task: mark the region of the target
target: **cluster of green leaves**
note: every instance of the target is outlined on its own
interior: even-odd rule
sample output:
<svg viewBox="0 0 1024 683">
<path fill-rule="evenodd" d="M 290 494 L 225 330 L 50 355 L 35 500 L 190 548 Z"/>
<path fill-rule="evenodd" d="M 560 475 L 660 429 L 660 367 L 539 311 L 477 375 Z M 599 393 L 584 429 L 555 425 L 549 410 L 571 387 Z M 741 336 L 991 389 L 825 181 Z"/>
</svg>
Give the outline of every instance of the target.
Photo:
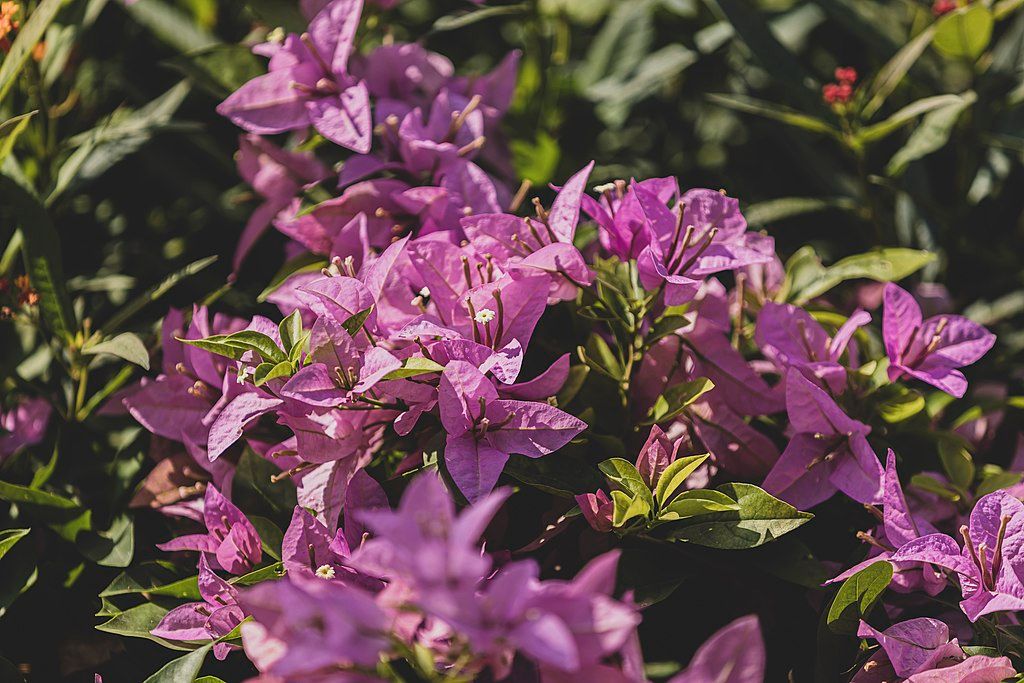
<svg viewBox="0 0 1024 683">
<path fill-rule="evenodd" d="M 812 514 L 800 511 L 751 484 L 727 482 L 716 489 L 683 489 L 683 483 L 709 456 L 705 454 L 678 458 L 665 468 L 652 490 L 632 463 L 620 458 L 611 458 L 599 464 L 611 487 L 611 497 L 614 504 L 612 524 L 618 534 L 646 534 L 664 525 L 657 535 L 673 541 L 688 542 L 705 547 L 733 550 L 753 548 L 772 541 L 796 529 L 813 518 Z"/>
</svg>

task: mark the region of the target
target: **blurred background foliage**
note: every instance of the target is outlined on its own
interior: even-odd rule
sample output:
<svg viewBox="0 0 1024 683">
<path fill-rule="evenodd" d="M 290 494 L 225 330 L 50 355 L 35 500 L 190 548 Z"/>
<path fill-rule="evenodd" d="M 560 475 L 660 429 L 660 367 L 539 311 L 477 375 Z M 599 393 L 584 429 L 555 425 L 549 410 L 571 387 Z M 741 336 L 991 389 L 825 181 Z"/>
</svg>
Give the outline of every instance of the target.
<svg viewBox="0 0 1024 683">
<path fill-rule="evenodd" d="M 740 199 L 749 222 L 774 236 L 783 259 L 809 243 L 826 264 L 879 245 L 929 249 L 940 256 L 923 270 L 923 280 L 944 283 L 958 307 L 999 334 L 999 344 L 974 376 L 1012 382 L 1010 394 L 1021 394 L 1019 371 L 1024 350 L 1024 229 L 1024 14 L 1021 0 L 932 3 L 916 0 L 498 0 L 479 7 L 460 0 L 407 0 L 388 12 L 370 8 L 375 34 L 420 41 L 471 74 L 491 68 L 511 49 L 523 51 L 519 84 L 506 130 L 518 173 L 538 186 L 563 180 L 590 159 L 598 160 L 592 182 L 676 174 L 684 187 L 725 188 Z M 0 79 L 0 171 L 45 208 L 60 240 L 38 239 L 33 249 L 57 253 L 55 277 L 67 284 L 67 304 L 76 323 L 64 332 L 73 362 L 95 328 L 108 335 L 131 329 L 155 347 L 155 325 L 168 306 L 216 300 L 220 308 L 251 316 L 255 298 L 281 264 L 283 238 L 275 233 L 262 240 L 236 281 L 227 285 L 231 252 L 257 199 L 239 179 L 232 160 L 240 131 L 214 113 L 216 102 L 265 67 L 247 48 L 278 26 L 300 30 L 304 22 L 292 3 L 281 0 L 140 0 L 129 7 L 116 0 L 42 0 L 21 6 L 19 34 L 38 30 L 46 48 L 22 54 L 6 39 Z M 69 488 L 93 477 L 92 498 L 52 519 L 51 529 L 66 536 L 84 525 L 101 542 L 80 552 L 99 556 L 100 566 L 83 562 L 73 548 L 54 552 L 38 534 L 0 564 L 0 615 L 21 591 L 36 583 L 48 588 L 12 605 L 18 617 L 0 620 L 0 648 L 35 662 L 34 680 L 90 680 L 94 665 L 116 654 L 124 681 L 153 670 L 162 648 L 152 643 L 125 645 L 94 631 L 95 597 L 111 579 L 105 566 L 126 566 L 123 555 L 153 556 L 152 548 L 126 548 L 122 509 L 147 455 L 138 430 L 83 423 L 110 393 L 143 374 L 139 368 L 109 363 L 90 368 L 89 390 L 76 367 L 61 373 L 62 353 L 26 325 L 0 324 L 4 394 L 29 382 L 67 394 L 74 413 L 52 447 L 52 461 L 11 460 L 2 478 L 46 482 L 58 457 L 93 464 L 60 472 L 49 484 Z M 25 220 L 25 198 L 3 185 L 0 277 L 22 273 L 15 219 Z M 801 587 L 760 589 L 764 578 L 727 573 L 720 580 L 757 599 L 802 605 Z M 853 67 L 858 76 L 847 94 L 824 97 L 838 67 Z M 688 648 L 666 633 L 649 658 L 686 659 Z M 654 607 L 650 623 L 671 618 L 677 604 Z M 792 561 L 765 551 L 759 561 L 770 568 Z M 43 623 L 53 632 L 41 640 L 23 624 Z M 688 598 L 693 609 L 702 610 L 710 588 Z M 793 642 L 815 641 L 804 620 Z"/>
</svg>

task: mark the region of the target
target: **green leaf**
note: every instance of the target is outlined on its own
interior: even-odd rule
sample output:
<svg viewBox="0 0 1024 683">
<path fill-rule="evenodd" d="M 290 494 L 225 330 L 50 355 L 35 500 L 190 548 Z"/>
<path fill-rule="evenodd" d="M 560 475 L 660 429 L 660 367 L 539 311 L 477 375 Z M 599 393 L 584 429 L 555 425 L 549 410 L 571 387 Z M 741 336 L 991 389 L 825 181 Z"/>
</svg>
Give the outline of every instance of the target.
<svg viewBox="0 0 1024 683">
<path fill-rule="evenodd" d="M 709 454 L 679 457 L 665 469 L 657 481 L 654 493 L 656 500 L 660 507 L 664 507 L 683 483 L 688 476 L 707 460 Z"/>
<path fill-rule="evenodd" d="M 844 581 L 830 607 L 827 618 L 828 628 L 837 634 L 855 634 L 860 620 L 867 616 L 891 581 L 893 573 L 892 565 L 884 560 L 869 565 Z"/>
<path fill-rule="evenodd" d="M 303 326 L 300 312 L 296 309 L 290 315 L 283 319 L 279 325 L 279 332 L 282 342 L 282 346 L 286 354 L 290 353 L 295 343 L 302 337 L 303 331 Z"/>
<path fill-rule="evenodd" d="M 632 493 L 639 493 L 643 491 L 650 492 L 640 473 L 633 464 L 623 458 L 610 458 L 598 464 L 599 469 L 609 480 L 623 489 Z"/>
<path fill-rule="evenodd" d="M 757 203 L 744 208 L 743 214 L 749 225 L 762 226 L 793 217 L 834 209 L 850 211 L 858 209 L 858 203 L 854 199 L 847 197 L 785 197 Z"/>
<path fill-rule="evenodd" d="M 776 121 L 811 132 L 829 135 L 837 139 L 841 139 L 842 135 L 840 131 L 822 119 L 802 113 L 788 107 L 741 95 L 709 94 L 708 98 L 712 102 L 733 110 L 756 115 Z"/>
<path fill-rule="evenodd" d="M 576 82 L 583 89 L 610 77 L 624 78 L 638 68 L 649 52 L 654 35 L 653 6 L 648 0 L 637 0 L 633 2 L 618 3 L 590 45 L 582 66 L 576 74 Z"/>
<path fill-rule="evenodd" d="M 898 110 L 885 120 L 862 129 L 856 134 L 856 139 L 862 143 L 869 143 L 884 139 L 919 116 L 938 109 L 962 104 L 963 99 L 960 95 L 947 94 L 923 98 L 907 105 Z"/>
<path fill-rule="evenodd" d="M 283 563 L 279 561 L 230 580 L 233 585 L 244 586 L 254 585 L 261 582 L 281 578 L 284 574 Z"/>
<path fill-rule="evenodd" d="M 34 111 L 9 119 L 0 124 L 0 166 L 2 166 L 4 161 L 9 157 L 17 140 L 24 131 L 30 121 L 37 111 Z"/>
<path fill-rule="evenodd" d="M 879 110 L 889 96 L 900 83 L 917 60 L 932 41 L 935 33 L 935 24 L 932 24 L 908 42 L 880 69 L 872 80 L 866 91 L 868 101 L 861 113 L 863 119 L 868 120 Z"/>
<path fill-rule="evenodd" d="M 768 70 L 773 80 L 781 84 L 790 95 L 798 100 L 803 108 L 821 107 L 820 100 L 817 94 L 805 85 L 812 79 L 800 62 L 789 49 L 781 43 L 771 29 L 765 15 L 755 9 L 754 4 L 744 0 L 706 0 L 709 6 L 718 16 L 727 20 L 756 59 L 762 68 Z"/>
<path fill-rule="evenodd" d="M 413 356 L 404 361 L 401 368 L 392 371 L 383 377 L 384 380 L 393 380 L 440 372 L 444 370 L 443 366 L 432 360 L 421 356 Z"/>
<path fill-rule="evenodd" d="M 542 130 L 536 132 L 533 141 L 525 139 L 513 139 L 510 144 L 513 157 L 513 164 L 518 176 L 531 182 L 535 185 L 541 185 L 551 181 L 557 169 L 561 154 L 557 140 Z"/>
<path fill-rule="evenodd" d="M 245 44 L 219 44 L 176 56 L 168 60 L 169 65 L 178 71 L 196 85 L 218 99 L 223 99 L 253 78 L 261 75 L 266 72 L 260 61 Z"/>
<path fill-rule="evenodd" d="M 735 511 L 739 509 L 738 503 L 719 491 L 707 490 L 691 490 L 683 492 L 674 498 L 670 504 L 662 508 L 658 516 L 658 520 L 667 522 L 719 512 Z"/>
<path fill-rule="evenodd" d="M 144 683 L 188 683 L 194 681 L 199 673 L 208 654 L 213 647 L 214 643 L 210 642 L 181 657 L 169 662 L 155 673 L 147 678 Z"/>
<path fill-rule="evenodd" d="M 152 603 L 144 603 L 117 614 L 107 621 L 95 627 L 101 631 L 121 636 L 147 639 L 160 644 L 167 648 L 182 651 L 193 649 L 175 641 L 169 641 L 152 635 L 150 631 L 156 627 L 169 610 Z"/>
<path fill-rule="evenodd" d="M 46 464 L 36 469 L 29 487 L 33 489 L 40 489 L 50 478 L 55 470 L 59 460 L 60 444 L 60 437 L 58 433 L 50 458 Z"/>
<path fill-rule="evenodd" d="M 647 335 L 644 340 L 645 345 L 649 348 L 657 341 L 675 332 L 679 329 L 693 322 L 693 317 L 684 315 L 682 312 L 674 313 L 671 309 L 667 309 L 664 314 L 656 320 L 650 331 Z M 682 309 L 686 307 L 672 307 L 672 309 Z"/>
<path fill-rule="evenodd" d="M 650 503 L 641 495 L 637 494 L 631 495 L 619 490 L 612 490 L 611 495 L 614 504 L 612 524 L 615 528 L 621 528 L 631 521 L 638 518 L 645 519 L 650 513 L 652 509 Z"/>
<path fill-rule="evenodd" d="M 248 513 L 262 515 L 287 523 L 296 505 L 296 488 L 289 478 L 271 484 L 271 477 L 280 473 L 280 468 L 255 453 L 248 446 L 243 451 L 238 463 L 232 491 L 234 502 Z"/>
<path fill-rule="evenodd" d="M 158 0 L 139 0 L 124 7 L 137 23 L 147 28 L 159 39 L 182 53 L 207 49 L 218 44 L 218 40 L 205 30 L 183 11 L 174 6 Z"/>
<path fill-rule="evenodd" d="M 1016 472 L 1000 471 L 986 474 L 978 486 L 975 492 L 976 497 L 980 497 L 992 492 L 1013 486 L 1020 482 L 1024 474 Z"/>
<path fill-rule="evenodd" d="M 29 17 L 17 31 L 17 35 L 0 64 L 0 103 L 5 99 L 21 70 L 48 27 L 64 4 L 66 0 L 42 0 L 31 13 Z"/>
<path fill-rule="evenodd" d="M 127 515 L 119 515 L 113 522 L 109 530 L 98 532 L 86 531 L 78 535 L 76 542 L 82 554 L 92 561 L 102 566 L 115 567 L 126 567 L 131 564 L 134 552 L 134 526 L 132 518 Z"/>
<path fill-rule="evenodd" d="M 274 340 L 267 335 L 253 330 L 242 330 L 226 336 L 220 340 L 223 344 L 245 350 L 249 350 L 259 353 L 264 360 L 277 364 L 287 361 L 287 355 L 279 348 Z"/>
<path fill-rule="evenodd" d="M 275 560 L 281 560 L 281 551 L 283 538 L 283 534 L 276 524 L 269 519 L 258 515 L 249 515 L 248 518 L 253 525 L 261 539 L 262 547 L 263 552 Z"/>
<path fill-rule="evenodd" d="M 276 364 L 268 363 L 264 363 L 258 366 L 254 374 L 254 386 L 261 386 L 271 380 L 281 378 L 291 377 L 294 368 L 291 361 L 287 360 Z"/>
<path fill-rule="evenodd" d="M 40 310 L 49 329 L 64 340 L 71 338 L 75 320 L 65 285 L 58 234 L 47 212 L 36 198 L 8 176 L 0 174 L 0 204 L 5 210 L 5 221 L 14 221 L 20 228 L 24 241 L 23 250 L 26 266 L 32 285 L 40 294 Z M 9 56 L 3 61 L 3 67 L 7 66 Z"/>
<path fill-rule="evenodd" d="M 310 272 L 318 272 L 330 263 L 320 255 L 307 252 L 298 255 L 288 260 L 273 277 L 270 282 L 257 298 L 257 302 L 262 303 L 286 281 L 294 275 Z"/>
<path fill-rule="evenodd" d="M 10 549 L 0 566 L 0 619 L 6 613 L 11 604 L 21 595 L 34 586 L 38 578 L 37 561 L 31 544 L 19 544 Z"/>
<path fill-rule="evenodd" d="M 958 435 L 950 433 L 938 435 L 937 442 L 939 457 L 945 472 L 952 483 L 964 489 L 969 488 L 974 481 L 975 467 L 967 441 Z"/>
<path fill-rule="evenodd" d="M 138 564 L 123 571 L 105 588 L 99 593 L 99 597 L 111 597 L 121 595 L 152 593 L 178 580 L 173 563 L 165 561 L 146 561 Z M 170 597 L 189 598 L 191 594 L 183 594 L 176 592 Z M 198 587 L 196 583 L 196 595 L 198 595 Z M 168 593 L 156 593 L 165 595 Z"/>
<path fill-rule="evenodd" d="M 342 323 L 342 327 L 354 338 L 362 328 L 374 307 L 371 306 L 354 314 Z"/>
<path fill-rule="evenodd" d="M 880 400 L 877 406 L 878 413 L 886 422 L 895 423 L 907 420 L 921 412 L 925 407 L 925 399 L 918 391 L 910 389 L 901 384 L 887 384 L 879 389 L 876 395 Z"/>
<path fill-rule="evenodd" d="M 176 337 L 177 341 L 235 360 L 239 360 L 244 356 L 247 349 L 241 346 L 228 344 L 225 340 L 227 339 L 227 335 L 214 335 L 210 337 L 202 339 L 188 339 Z"/>
<path fill-rule="evenodd" d="M 6 482 L 0 481 L 0 500 L 5 500 L 11 502 L 68 510 L 78 508 L 78 503 L 58 495 Z"/>
<path fill-rule="evenodd" d="M 789 293 L 789 300 L 796 305 L 802 305 L 827 292 L 837 285 L 848 280 L 865 278 L 881 282 L 898 281 L 910 275 L 934 260 L 936 254 L 926 251 L 903 248 L 882 248 L 874 251 L 848 257 L 841 260 L 829 267 L 818 270 L 813 267 L 803 275 L 801 287 L 794 280 Z"/>
<path fill-rule="evenodd" d="M 525 13 L 529 6 L 525 4 L 517 4 L 515 5 L 501 5 L 477 9 L 458 14 L 441 17 L 434 22 L 431 32 L 438 33 L 463 28 L 494 17 Z"/>
<path fill-rule="evenodd" d="M 941 17 L 936 24 L 936 30 L 933 43 L 936 49 L 948 56 L 956 58 L 977 59 L 989 45 L 994 27 L 994 18 L 991 10 L 983 3 L 973 3 Z"/>
<path fill-rule="evenodd" d="M 823 277 L 826 271 L 819 256 L 811 245 L 805 245 L 796 251 L 787 261 L 785 265 L 785 280 L 776 297 L 777 301 L 788 301 L 795 294 Z"/>
<path fill-rule="evenodd" d="M 921 490 L 938 495 L 943 498 L 952 502 L 957 502 L 961 499 L 961 495 L 956 491 L 953 490 L 944 483 L 937 480 L 929 475 L 923 473 L 919 473 L 912 476 L 910 480 L 910 485 Z"/>
<path fill-rule="evenodd" d="M 714 384 L 711 380 L 702 377 L 691 381 L 682 382 L 671 387 L 658 397 L 649 412 L 647 418 L 640 425 L 648 425 L 665 422 L 673 419 L 684 411 L 686 407 L 693 403 L 701 396 L 714 388 Z"/>
<path fill-rule="evenodd" d="M 597 103 L 595 110 L 600 119 L 613 128 L 619 128 L 627 122 L 632 107 L 640 101 L 661 91 L 683 71 L 698 61 L 698 53 L 675 43 L 665 46 L 648 55 L 633 73 L 626 78 L 611 76 L 586 88 L 586 96 Z"/>
<path fill-rule="evenodd" d="M 683 541 L 714 548 L 736 550 L 756 547 L 772 541 L 794 530 L 814 517 L 811 513 L 802 512 L 753 485 L 737 482 L 720 485 L 717 490 L 737 502 L 740 509 L 726 512 L 714 513 L 685 526 L 674 528 L 669 535 L 672 540 Z"/>
<path fill-rule="evenodd" d="M 102 326 L 103 331 L 111 332 L 117 329 L 126 321 L 149 304 L 159 299 L 176 285 L 185 279 L 203 270 L 216 261 L 218 256 L 211 256 L 194 261 L 163 279 L 161 282 L 142 293 L 120 309 L 115 315 Z"/>
<path fill-rule="evenodd" d="M 0 559 L 2 559 L 15 544 L 29 533 L 32 529 L 24 528 L 18 529 L 10 529 L 0 530 Z"/>
<path fill-rule="evenodd" d="M 958 102 L 953 102 L 928 113 L 903 146 L 891 158 L 886 168 L 886 173 L 890 176 L 896 176 L 903 172 L 908 164 L 941 149 L 948 141 L 954 127 L 963 112 L 967 110 L 977 100 L 977 96 L 972 90 L 961 95 Z"/>
<path fill-rule="evenodd" d="M 600 488 L 605 482 L 593 468 L 591 461 L 570 445 L 559 452 L 559 458 L 530 458 L 513 454 L 505 467 L 505 473 L 523 483 L 553 495 L 570 499 L 575 495 Z"/>
<path fill-rule="evenodd" d="M 617 382 L 622 381 L 624 369 L 606 341 L 599 334 L 590 334 L 585 347 L 581 346 L 576 350 L 582 362 L 589 367 Z"/>
<path fill-rule="evenodd" d="M 99 177 L 118 162 L 142 148 L 157 133 L 171 126 L 171 119 L 189 92 L 188 81 L 181 81 L 162 95 L 135 111 L 125 114 L 117 112 L 91 130 L 73 137 L 68 143 L 76 147 L 60 167 L 53 188 L 45 200 L 48 206 L 64 195 Z"/>
<path fill-rule="evenodd" d="M 132 333 L 122 333 L 100 343 L 84 348 L 81 352 L 86 355 L 107 354 L 118 357 L 141 367 L 149 371 L 149 354 L 145 346 L 138 336 Z"/>
</svg>

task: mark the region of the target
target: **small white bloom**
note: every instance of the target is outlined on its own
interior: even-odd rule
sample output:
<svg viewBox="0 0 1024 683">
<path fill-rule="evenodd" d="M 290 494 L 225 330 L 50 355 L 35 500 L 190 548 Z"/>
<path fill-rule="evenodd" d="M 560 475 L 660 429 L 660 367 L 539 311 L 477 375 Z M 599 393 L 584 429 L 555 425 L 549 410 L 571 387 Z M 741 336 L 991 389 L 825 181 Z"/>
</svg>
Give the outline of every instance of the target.
<svg viewBox="0 0 1024 683">
<path fill-rule="evenodd" d="M 336 573 L 334 568 L 329 565 L 325 564 L 317 568 L 315 575 L 320 578 L 329 580 L 335 578 Z"/>
<path fill-rule="evenodd" d="M 614 183 L 608 183 L 604 184 L 593 186 L 593 192 L 600 194 L 607 192 L 615 191 L 616 187 Z"/>
<path fill-rule="evenodd" d="M 431 293 L 429 287 L 425 286 L 418 291 L 419 295 L 425 298 L 430 296 Z"/>
<path fill-rule="evenodd" d="M 244 384 L 249 377 L 254 375 L 254 371 L 251 367 L 245 366 L 237 373 L 236 381 L 239 385 Z"/>
<path fill-rule="evenodd" d="M 484 308 L 477 312 L 474 318 L 475 322 L 483 324 L 486 324 L 490 322 L 494 319 L 496 315 L 494 311 L 488 308 Z"/>
</svg>

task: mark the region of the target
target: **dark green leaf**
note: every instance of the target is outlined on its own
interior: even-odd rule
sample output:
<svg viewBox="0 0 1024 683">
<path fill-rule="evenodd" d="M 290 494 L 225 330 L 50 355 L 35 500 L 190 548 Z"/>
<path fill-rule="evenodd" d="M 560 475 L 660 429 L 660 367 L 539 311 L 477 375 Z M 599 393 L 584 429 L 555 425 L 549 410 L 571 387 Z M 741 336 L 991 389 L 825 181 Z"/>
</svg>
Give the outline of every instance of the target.
<svg viewBox="0 0 1024 683">
<path fill-rule="evenodd" d="M 445 367 L 430 359 L 419 356 L 414 356 L 407 359 L 403 362 L 402 367 L 385 375 L 384 380 L 391 380 L 400 379 L 432 373 L 437 373 L 443 371 Z"/>
<path fill-rule="evenodd" d="M 193 262 L 163 279 L 159 284 L 147 290 L 124 306 L 109 320 L 101 327 L 104 331 L 111 332 L 117 329 L 126 321 L 149 304 L 159 299 L 181 281 L 201 271 L 216 261 L 218 256 L 210 256 Z"/>
<path fill-rule="evenodd" d="M 99 532 L 85 531 L 77 537 L 76 542 L 82 554 L 92 561 L 102 566 L 115 567 L 126 567 L 131 563 L 134 553 L 134 526 L 132 518 L 126 515 L 121 515 L 114 520 L 109 530 Z"/>
<path fill-rule="evenodd" d="M 78 503 L 58 495 L 6 482 L 0 481 L 0 499 L 16 503 L 26 504 L 63 509 L 70 509 L 79 508 Z"/>
<path fill-rule="evenodd" d="M 938 434 L 937 444 L 939 455 L 943 468 L 949 479 L 955 485 L 965 489 L 969 488 L 974 481 L 975 467 L 968 442 L 956 433 Z"/>
<path fill-rule="evenodd" d="M 501 5 L 477 9 L 459 14 L 442 17 L 435 21 L 432 28 L 432 32 L 437 33 L 459 29 L 493 17 L 524 13 L 529 7 L 525 3 L 515 5 Z"/>
<path fill-rule="evenodd" d="M 328 261 L 320 255 L 306 252 L 292 258 L 287 261 L 273 277 L 270 282 L 257 298 L 258 303 L 264 303 L 267 297 L 279 288 L 287 279 L 293 275 L 310 272 L 317 272 L 328 265 Z"/>
<path fill-rule="evenodd" d="M 342 323 L 342 327 L 354 338 L 362 328 L 373 309 L 373 305 L 354 314 Z"/>
<path fill-rule="evenodd" d="M 143 342 L 134 333 L 122 333 L 114 337 L 83 349 L 82 353 L 86 355 L 106 354 L 113 355 L 140 366 L 149 371 L 149 354 Z"/>
<path fill-rule="evenodd" d="M 800 511 L 788 504 L 775 498 L 756 486 L 739 482 L 720 485 L 717 490 L 739 503 L 739 510 L 716 513 L 700 518 L 693 523 L 671 529 L 670 538 L 715 548 L 735 550 L 755 547 L 772 541 L 794 530 L 814 518 L 812 514 Z"/>
<path fill-rule="evenodd" d="M 2 165 L 5 159 L 10 155 L 13 150 L 14 145 L 27 126 L 30 121 L 37 112 L 37 110 L 9 119 L 0 124 L 0 165 Z"/>
<path fill-rule="evenodd" d="M 819 118 L 805 114 L 784 106 L 741 95 L 711 94 L 707 97 L 714 103 L 734 110 L 756 115 L 778 121 L 794 127 L 812 132 L 830 135 L 836 138 L 841 138 L 841 133 L 836 128 Z"/>
<path fill-rule="evenodd" d="M 36 45 L 42 38 L 46 30 L 64 4 L 66 0 L 43 0 L 33 10 L 27 20 L 17 31 L 17 35 L 0 64 L 0 103 L 5 99 L 21 70 L 32 53 Z"/>
<path fill-rule="evenodd" d="M 639 424 L 648 425 L 666 422 L 673 419 L 682 413 L 686 407 L 693 403 L 701 396 L 714 388 L 714 384 L 711 380 L 702 377 L 691 381 L 682 382 L 671 387 L 658 397 L 649 412 L 647 418 Z"/>
<path fill-rule="evenodd" d="M 1 560 L 16 543 L 27 535 L 32 530 L 27 528 L 20 529 L 10 529 L 0 530 L 0 558 Z"/>
<path fill-rule="evenodd" d="M 213 646 L 212 642 L 198 648 L 191 652 L 166 664 L 155 673 L 147 678 L 144 683 L 184 683 L 194 681 Z"/>
<path fill-rule="evenodd" d="M 843 634 L 855 634 L 860 620 L 867 616 L 892 579 L 893 569 L 890 563 L 883 560 L 870 565 L 844 581 L 830 607 L 827 619 L 828 626 L 833 632 Z"/>
<path fill-rule="evenodd" d="M 290 315 L 283 319 L 279 325 L 279 332 L 282 342 L 282 346 L 286 354 L 290 354 L 295 343 L 302 337 L 303 331 L 303 327 L 301 315 L 299 311 L 295 310 Z"/>
<path fill-rule="evenodd" d="M 6 210 L 5 221 L 12 221 L 19 226 L 24 240 L 23 253 L 32 285 L 40 294 L 40 310 L 49 329 L 64 340 L 70 339 L 76 324 L 65 286 L 59 237 L 47 212 L 36 198 L 8 176 L 2 175 L 0 179 L 0 201 Z M 3 67 L 7 66 L 9 56 L 3 61 Z"/>
</svg>

